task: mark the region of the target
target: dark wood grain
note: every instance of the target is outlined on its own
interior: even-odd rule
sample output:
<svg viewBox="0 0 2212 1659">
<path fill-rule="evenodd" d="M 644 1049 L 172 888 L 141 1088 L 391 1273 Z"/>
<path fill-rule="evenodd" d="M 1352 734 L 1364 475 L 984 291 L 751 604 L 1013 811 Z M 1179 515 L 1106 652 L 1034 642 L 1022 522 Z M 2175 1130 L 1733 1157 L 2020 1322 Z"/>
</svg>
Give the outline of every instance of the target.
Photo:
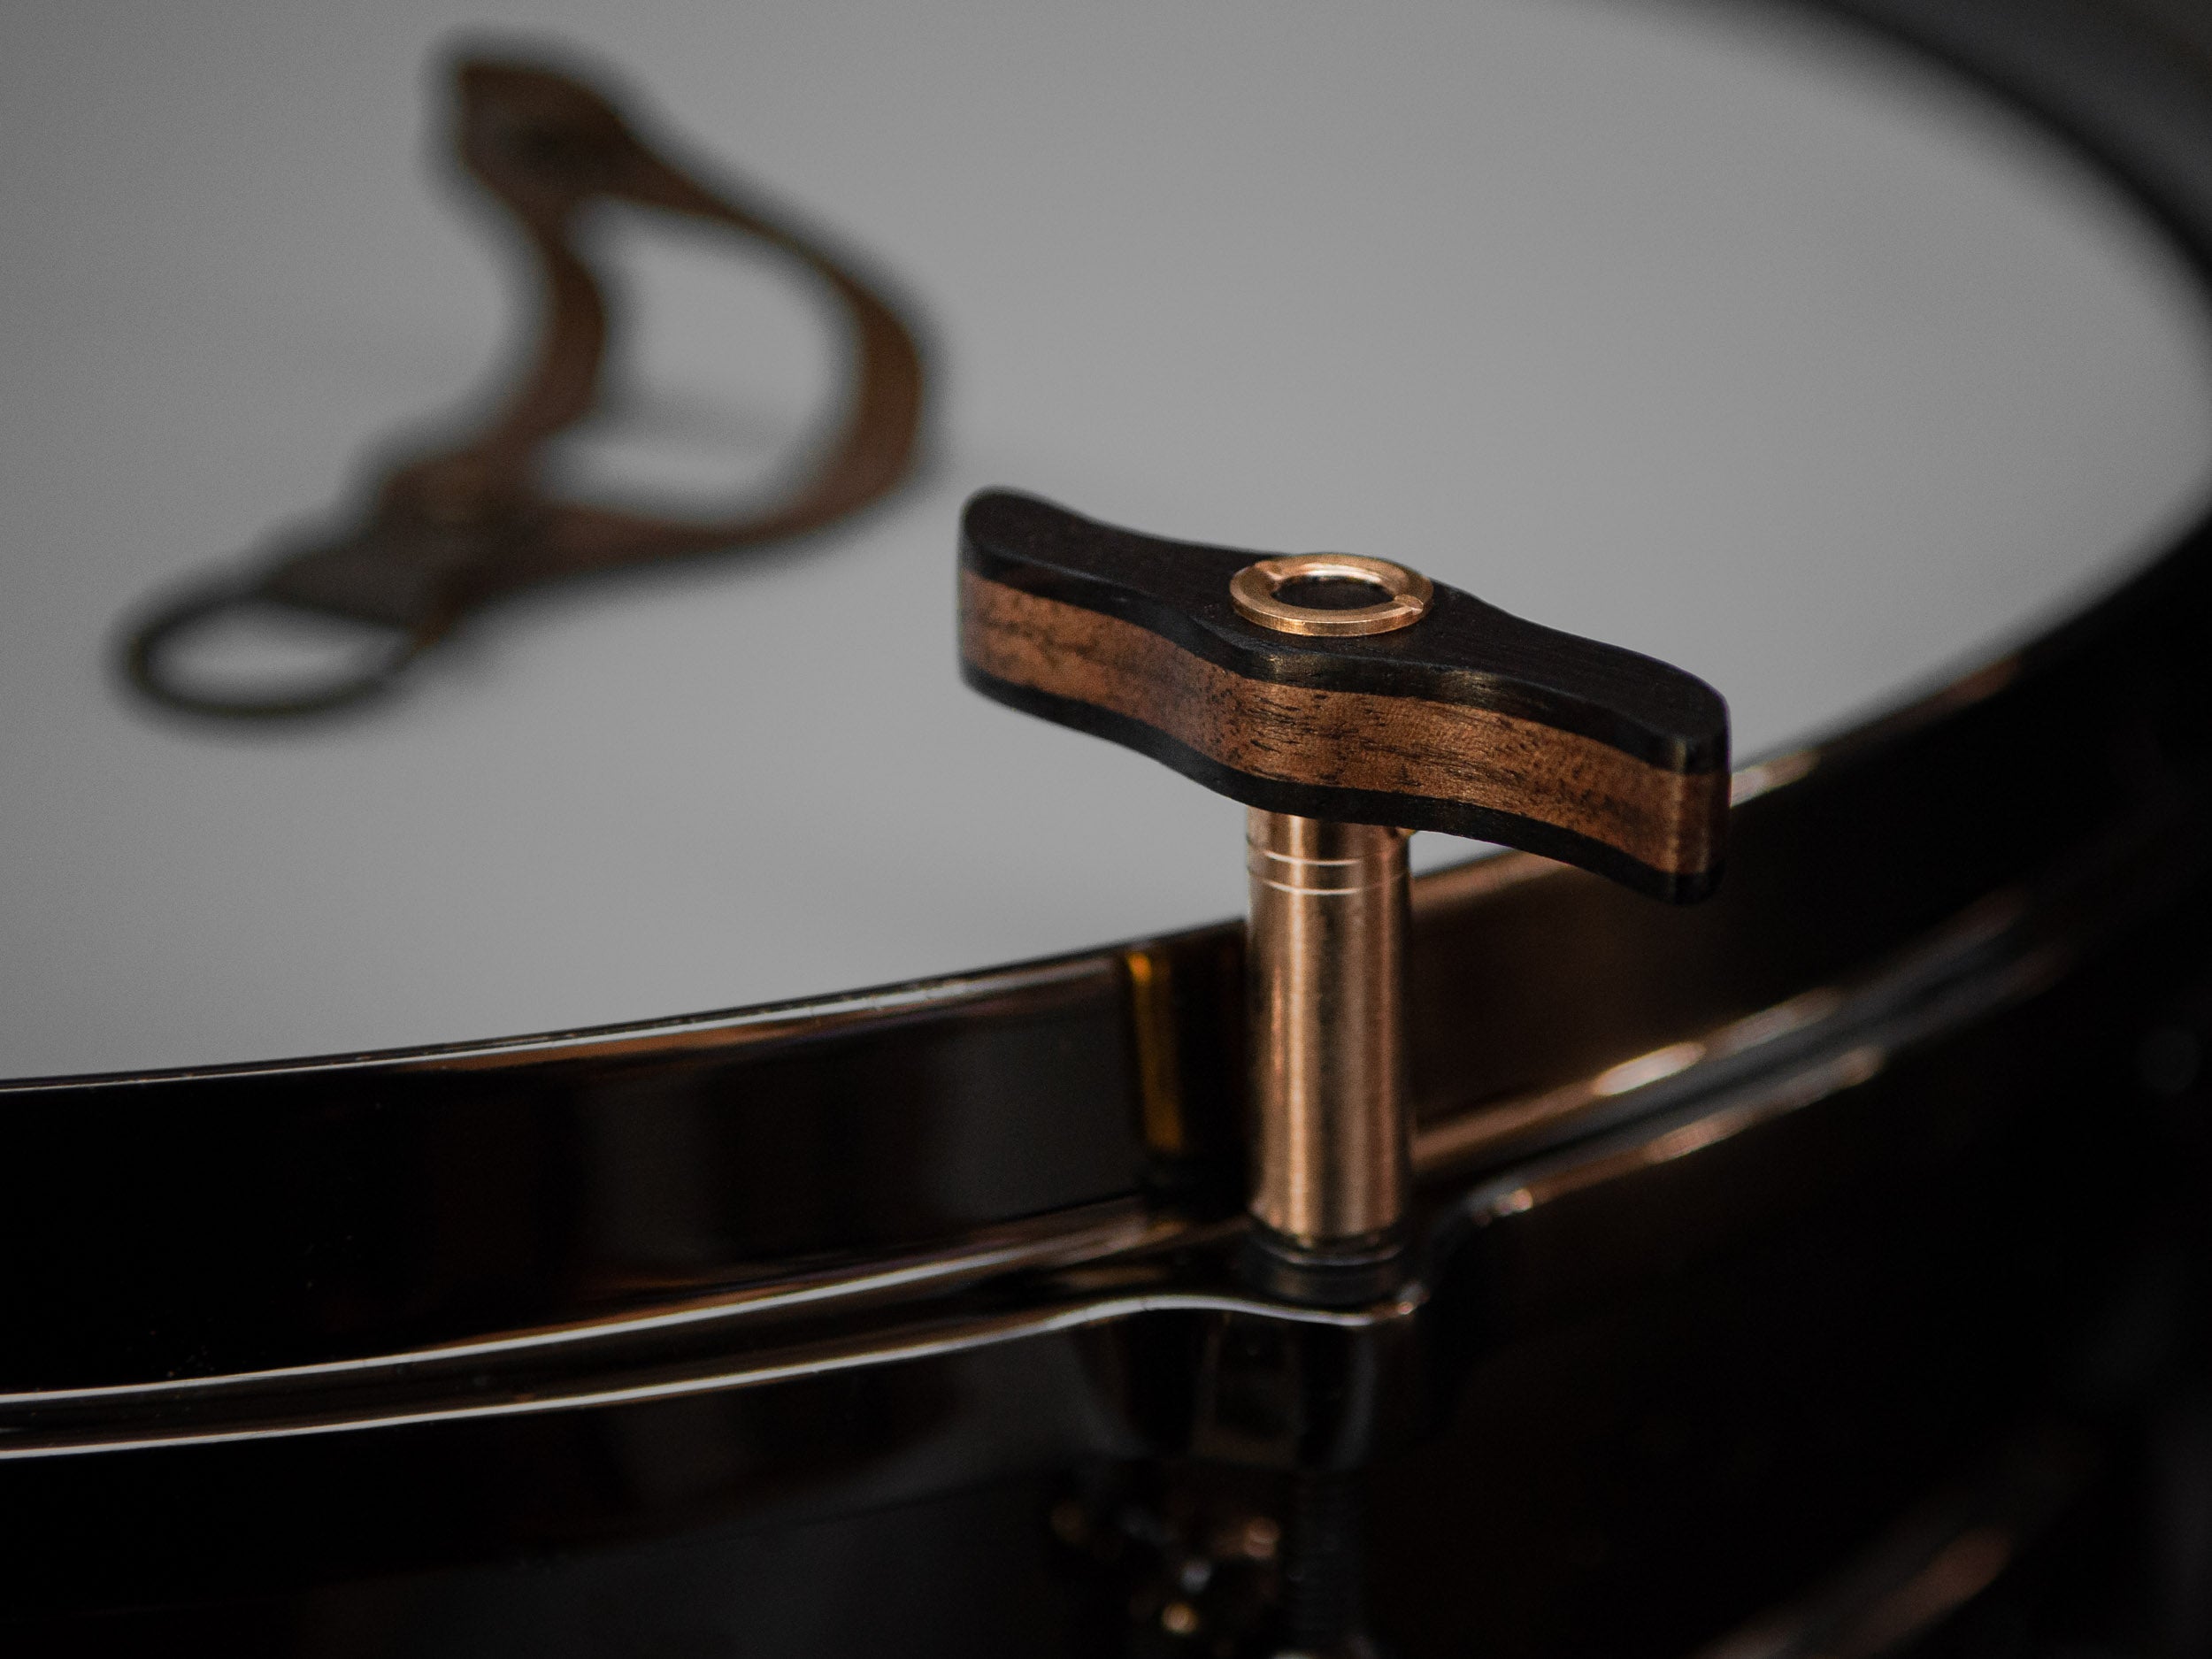
<svg viewBox="0 0 2212 1659">
<path fill-rule="evenodd" d="M 1031 498 L 992 491 L 972 501 L 964 522 L 961 605 L 963 665 L 970 684 L 1009 705 L 1125 743 L 1247 804 L 1316 818 L 1394 824 L 1506 843 L 1601 872 L 1654 895 L 1682 902 L 1709 893 L 1720 870 L 1728 789 L 1726 705 L 1703 681 L 1647 657 L 1532 625 L 1440 586 L 1427 617 L 1396 634 L 1328 640 L 1279 634 L 1239 618 L 1228 600 L 1229 578 L 1265 554 L 1168 541 L 1106 526 Z"/>
</svg>

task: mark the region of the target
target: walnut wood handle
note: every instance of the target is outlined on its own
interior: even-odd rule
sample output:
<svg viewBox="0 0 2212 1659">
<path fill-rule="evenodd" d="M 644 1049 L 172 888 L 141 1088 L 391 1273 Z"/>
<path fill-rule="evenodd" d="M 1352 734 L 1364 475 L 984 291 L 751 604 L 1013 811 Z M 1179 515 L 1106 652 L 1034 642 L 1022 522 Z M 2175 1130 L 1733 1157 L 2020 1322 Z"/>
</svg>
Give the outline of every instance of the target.
<svg viewBox="0 0 2212 1659">
<path fill-rule="evenodd" d="M 1685 902 L 1709 894 L 1720 873 L 1729 787 L 1727 706 L 1703 680 L 1649 657 L 1528 623 L 1453 588 L 1434 585 L 1418 620 L 1389 632 L 1348 637 L 1302 637 L 1250 621 L 1231 600 L 1232 579 L 1268 555 L 1156 538 L 1093 521 L 1033 497 L 991 490 L 971 500 L 962 520 L 961 634 L 964 672 L 972 686 L 1009 706 L 1130 746 L 1248 805 L 1313 818 L 1388 825 L 1497 841 L 1593 870 L 1653 895 Z"/>
</svg>

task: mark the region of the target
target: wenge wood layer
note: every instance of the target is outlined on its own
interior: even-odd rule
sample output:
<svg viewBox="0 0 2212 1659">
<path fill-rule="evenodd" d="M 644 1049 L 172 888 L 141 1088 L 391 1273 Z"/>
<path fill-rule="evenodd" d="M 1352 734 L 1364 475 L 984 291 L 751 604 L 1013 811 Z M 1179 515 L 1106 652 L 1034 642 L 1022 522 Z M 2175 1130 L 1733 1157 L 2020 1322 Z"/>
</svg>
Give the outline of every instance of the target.
<svg viewBox="0 0 2212 1659">
<path fill-rule="evenodd" d="M 1162 541 L 1102 526 L 1031 498 L 992 491 L 972 501 L 964 519 L 961 603 L 963 667 L 970 683 L 1002 703 L 1133 747 L 1229 796 L 1270 810 L 1432 830 L 1512 845 L 1600 872 L 1653 895 L 1682 902 L 1704 896 L 1718 877 L 1728 793 L 1726 706 L 1703 681 L 1653 660 L 1524 622 L 1454 589 L 1439 587 L 1429 616 L 1398 634 L 1328 640 L 1279 634 L 1238 618 L 1227 597 L 1230 577 L 1263 554 Z"/>
</svg>

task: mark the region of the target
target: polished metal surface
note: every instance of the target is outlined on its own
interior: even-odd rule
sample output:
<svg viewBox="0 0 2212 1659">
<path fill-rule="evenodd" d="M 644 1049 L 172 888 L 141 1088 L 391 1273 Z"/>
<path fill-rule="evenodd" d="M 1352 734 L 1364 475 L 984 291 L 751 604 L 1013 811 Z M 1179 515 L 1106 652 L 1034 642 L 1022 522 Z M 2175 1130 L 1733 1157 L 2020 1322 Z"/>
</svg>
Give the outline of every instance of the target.
<svg viewBox="0 0 2212 1659">
<path fill-rule="evenodd" d="M 1409 1187 L 1402 987 L 1408 892 L 1404 831 L 1386 826 L 1332 823 L 1254 809 L 1248 813 L 1248 860 L 1251 895 L 1248 950 L 1255 1149 L 1251 1213 L 1266 1228 L 1302 1248 L 1382 1240 L 1404 1217 Z"/>
<path fill-rule="evenodd" d="M 785 1273 L 754 1287 L 478 1340 L 286 1368 L 0 1393 L 0 1461 L 549 1413 L 926 1364 L 974 1350 L 1198 1313 L 1355 1332 L 1423 1317 L 1428 1295 L 1419 1284 L 1363 1310 L 1305 1309 L 1253 1297 L 1223 1268 L 1191 1276 L 1175 1263 L 1233 1240 L 1237 1225 L 1121 1201 L 979 1230 L 957 1244 L 810 1274 Z M 2101 956 L 2139 921 L 2172 849 L 2138 846 L 1976 904 L 1859 976 L 1814 988 L 1700 1037 L 1609 1064 L 1531 1100 L 1505 1100 L 1425 1125 L 1415 1141 L 1415 1167 L 1432 1240 L 1427 1278 L 1448 1277 L 1459 1256 L 1550 1225 L 1578 1197 L 1627 1207 L 1640 1186 L 1767 1136 L 1974 1037 L 2002 1014 L 2050 1000 L 2075 965 Z M 1586 1221 L 1590 1265 L 1632 1284 L 1648 1266 L 1607 1236 L 1603 1216 Z M 1693 1225 L 1732 1234 L 1780 1193 L 1744 1189 Z M 1854 1140 L 1869 1150 L 1881 1140 L 1877 1114 Z M 583 1387 L 547 1383 L 561 1371 L 591 1379 Z"/>
<path fill-rule="evenodd" d="M 1694 1659 L 1865 1659 L 1911 1651 L 2007 1574 L 2023 1567 L 2033 1547 L 2091 1481 L 2096 1458 L 2085 1438 L 2045 1421 L 2019 1431 L 1968 1472 L 1931 1493 L 1866 1549 L 1815 1588 L 1701 1649 Z"/>
<path fill-rule="evenodd" d="M 1240 616 L 1275 631 L 1309 636 L 1356 636 L 1394 632 L 1420 620 L 1432 598 L 1432 584 L 1422 574 L 1386 560 L 1350 555 L 1313 554 L 1262 559 L 1239 572 L 1231 582 L 1231 598 Z M 1363 604 L 1333 607 L 1283 598 L 1284 590 L 1302 584 L 1325 584 L 1359 593 L 1376 593 L 1382 596 Z"/>
</svg>

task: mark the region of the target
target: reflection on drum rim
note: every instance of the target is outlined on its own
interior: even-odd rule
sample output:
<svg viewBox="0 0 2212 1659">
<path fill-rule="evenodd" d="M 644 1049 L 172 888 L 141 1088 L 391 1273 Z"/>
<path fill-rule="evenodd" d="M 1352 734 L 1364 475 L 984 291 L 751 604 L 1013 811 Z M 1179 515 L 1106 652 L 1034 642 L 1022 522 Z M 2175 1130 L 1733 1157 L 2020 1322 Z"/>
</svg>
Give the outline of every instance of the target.
<svg viewBox="0 0 2212 1659">
<path fill-rule="evenodd" d="M 950 1356 L 1172 1313 L 1362 1332 L 1408 1325 L 1428 1305 L 1425 1284 L 1371 1308 L 1338 1311 L 1272 1303 L 1233 1288 L 1177 1287 L 1159 1278 L 1171 1256 L 1234 1240 L 1240 1222 L 1202 1222 L 1123 1201 L 1037 1218 L 954 1248 L 667 1307 L 429 1348 L 271 1371 L 0 1395 L 0 1461 L 312 1435 L 579 1409 L 757 1387 Z M 1852 984 L 1816 988 L 1694 1040 L 1695 1057 L 1608 1093 L 1624 1062 L 1526 1101 L 1497 1102 L 1424 1128 L 1415 1141 L 1416 1173 L 1430 1189 L 1488 1152 L 1538 1129 L 1578 1128 L 1578 1143 L 1484 1181 L 1436 1211 L 1431 1231 L 1438 1238 L 1510 1225 L 1556 1202 L 1691 1157 L 1873 1081 L 1899 1056 L 2035 995 L 2059 979 L 2083 941 L 2046 938 L 2021 894 L 2002 894 L 1974 905 L 1878 971 Z M 623 1355 L 625 1346 L 684 1328 L 710 1330 L 768 1324 L 742 1360 L 709 1354 L 684 1361 Z M 1031 1307 L 934 1319 L 900 1294 L 988 1284 Z M 829 1336 L 798 1330 L 779 1345 L 772 1323 L 896 1300 L 888 1326 Z M 565 1353 L 588 1363 L 599 1348 L 603 1363 L 570 1387 L 549 1387 L 533 1372 L 499 1389 L 495 1369 Z M 404 1397 L 411 1384 L 437 1390 L 428 1398 L 388 1398 L 381 1406 L 344 1394 L 381 1381 Z"/>
</svg>

